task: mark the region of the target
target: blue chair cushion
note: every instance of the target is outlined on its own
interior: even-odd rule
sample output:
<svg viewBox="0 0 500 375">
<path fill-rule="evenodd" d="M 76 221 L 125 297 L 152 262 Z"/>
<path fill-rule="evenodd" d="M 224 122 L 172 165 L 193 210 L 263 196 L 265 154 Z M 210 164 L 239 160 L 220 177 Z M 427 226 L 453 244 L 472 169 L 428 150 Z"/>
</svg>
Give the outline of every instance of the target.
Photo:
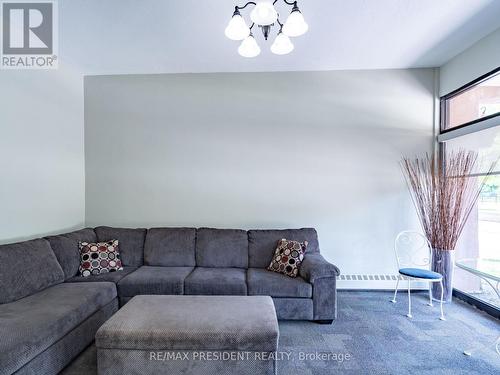
<svg viewBox="0 0 500 375">
<path fill-rule="evenodd" d="M 400 274 L 411 277 L 425 279 L 439 279 L 443 276 L 442 275 L 436 272 L 430 271 L 430 270 L 414 268 L 403 268 L 399 270 Z"/>
</svg>

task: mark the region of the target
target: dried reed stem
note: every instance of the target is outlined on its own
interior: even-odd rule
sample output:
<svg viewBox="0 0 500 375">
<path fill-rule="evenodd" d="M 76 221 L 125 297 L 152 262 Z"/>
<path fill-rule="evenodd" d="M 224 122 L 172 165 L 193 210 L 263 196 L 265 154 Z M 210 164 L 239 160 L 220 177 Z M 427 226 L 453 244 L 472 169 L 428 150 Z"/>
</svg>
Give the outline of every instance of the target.
<svg viewBox="0 0 500 375">
<path fill-rule="evenodd" d="M 493 169 L 496 163 L 492 164 L 489 170 L 480 178 L 475 173 L 478 166 L 478 154 L 472 151 L 459 150 L 459 151 L 447 153 L 443 160 L 427 154 L 423 157 L 411 158 L 404 157 L 401 162 L 402 169 L 423 229 L 433 248 L 444 250 L 454 250 L 469 216 L 477 201 L 486 179 Z"/>
</svg>

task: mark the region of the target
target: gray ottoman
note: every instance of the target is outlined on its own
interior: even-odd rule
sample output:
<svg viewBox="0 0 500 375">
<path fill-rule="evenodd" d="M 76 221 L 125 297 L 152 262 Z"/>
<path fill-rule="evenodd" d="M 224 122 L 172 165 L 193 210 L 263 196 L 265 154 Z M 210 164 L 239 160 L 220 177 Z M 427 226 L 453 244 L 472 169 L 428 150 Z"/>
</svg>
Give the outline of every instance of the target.
<svg viewBox="0 0 500 375">
<path fill-rule="evenodd" d="M 145 295 L 134 297 L 102 326 L 96 334 L 98 373 L 107 375 L 116 374 L 249 374 L 276 374 L 276 355 L 279 332 L 275 309 L 271 298 L 267 296 L 188 296 Z"/>
</svg>

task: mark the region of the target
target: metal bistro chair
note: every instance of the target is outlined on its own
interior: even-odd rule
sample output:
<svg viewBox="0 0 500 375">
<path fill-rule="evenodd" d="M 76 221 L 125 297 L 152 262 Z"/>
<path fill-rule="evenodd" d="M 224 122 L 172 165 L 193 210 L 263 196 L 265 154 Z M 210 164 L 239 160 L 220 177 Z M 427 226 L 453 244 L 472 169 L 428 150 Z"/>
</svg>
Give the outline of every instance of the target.
<svg viewBox="0 0 500 375">
<path fill-rule="evenodd" d="M 418 232 L 412 231 L 401 231 L 396 238 L 394 246 L 399 274 L 408 278 L 408 312 L 407 317 L 412 319 L 411 302 L 411 280 L 429 282 L 429 306 L 433 306 L 432 297 L 432 283 L 439 282 L 441 287 L 440 314 L 440 320 L 446 320 L 443 311 L 443 292 L 442 275 L 430 270 L 432 250 L 431 244 L 425 236 Z M 391 302 L 396 304 L 396 297 L 400 279 L 398 278 L 393 298 Z"/>
</svg>

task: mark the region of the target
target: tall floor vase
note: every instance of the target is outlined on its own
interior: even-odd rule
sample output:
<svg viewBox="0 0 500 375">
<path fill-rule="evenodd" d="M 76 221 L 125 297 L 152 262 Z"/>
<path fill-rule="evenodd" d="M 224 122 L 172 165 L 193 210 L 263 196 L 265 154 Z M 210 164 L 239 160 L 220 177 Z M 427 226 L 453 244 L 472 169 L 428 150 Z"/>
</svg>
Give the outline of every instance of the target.
<svg viewBox="0 0 500 375">
<path fill-rule="evenodd" d="M 432 249 L 432 256 L 431 267 L 432 271 L 439 273 L 443 276 L 443 301 L 448 302 L 452 300 L 454 263 L 455 255 L 455 250 L 450 250 Z M 436 300 L 440 300 L 441 296 L 441 288 L 439 283 L 432 283 L 432 297 Z"/>
</svg>

